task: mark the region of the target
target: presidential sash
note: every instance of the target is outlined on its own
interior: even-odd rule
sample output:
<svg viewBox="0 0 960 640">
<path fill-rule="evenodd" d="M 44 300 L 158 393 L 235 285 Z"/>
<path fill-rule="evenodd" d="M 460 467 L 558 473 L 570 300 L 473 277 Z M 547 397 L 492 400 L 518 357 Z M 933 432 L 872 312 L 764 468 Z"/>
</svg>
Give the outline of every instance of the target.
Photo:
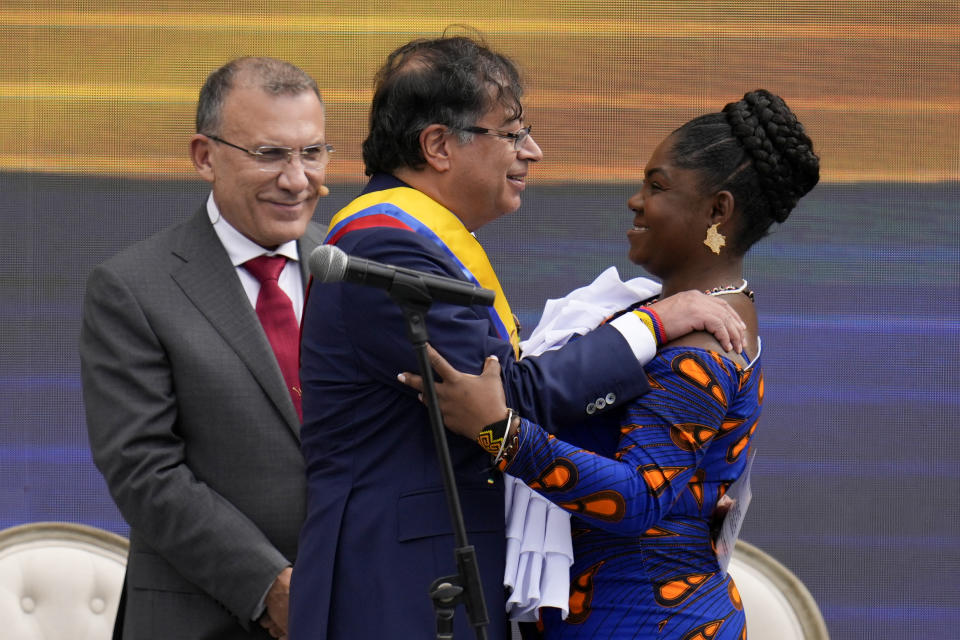
<svg viewBox="0 0 960 640">
<path fill-rule="evenodd" d="M 455 262 L 465 278 L 476 285 L 492 290 L 496 294 L 493 307 L 489 309 L 491 321 L 500 337 L 510 342 L 517 357 L 519 352 L 519 336 L 514 318 L 497 277 L 482 246 L 454 214 L 426 195 L 410 187 L 395 187 L 361 195 L 336 214 L 330 223 L 325 243 L 335 245 L 344 234 L 354 230 L 387 227 L 415 232 L 430 240 Z"/>
</svg>

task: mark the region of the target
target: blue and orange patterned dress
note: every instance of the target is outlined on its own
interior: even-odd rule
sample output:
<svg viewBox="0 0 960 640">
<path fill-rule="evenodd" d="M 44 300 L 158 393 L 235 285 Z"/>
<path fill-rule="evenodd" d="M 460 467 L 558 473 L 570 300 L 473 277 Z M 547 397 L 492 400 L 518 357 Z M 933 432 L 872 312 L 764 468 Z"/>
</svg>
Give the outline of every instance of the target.
<svg viewBox="0 0 960 640">
<path fill-rule="evenodd" d="M 763 379 L 758 360 L 744 368 L 713 352 L 685 346 L 664 348 L 646 367 L 651 390 L 619 413 L 619 425 L 590 422 L 552 437 L 536 424 L 522 420 L 519 449 L 505 470 L 572 514 L 574 561 L 571 571 L 570 614 L 562 621 L 556 609 L 544 609 L 542 620 L 546 638 L 655 638 L 659 640 L 741 640 L 746 638 L 745 619 L 738 592 L 730 577 L 719 568 L 710 527 L 717 501 L 744 471 L 763 399 Z"/>
</svg>

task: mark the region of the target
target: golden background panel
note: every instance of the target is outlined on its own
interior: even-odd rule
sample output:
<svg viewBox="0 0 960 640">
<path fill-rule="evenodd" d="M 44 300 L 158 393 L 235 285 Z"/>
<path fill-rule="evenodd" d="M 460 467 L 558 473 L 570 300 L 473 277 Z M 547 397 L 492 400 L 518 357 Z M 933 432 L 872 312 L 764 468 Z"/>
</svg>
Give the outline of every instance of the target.
<svg viewBox="0 0 960 640">
<path fill-rule="evenodd" d="M 154 2 L 143 12 L 139 2 L 28 2 L 13 0 L 0 10 L 0 170 L 183 176 L 193 171 L 186 156 L 197 92 L 209 70 L 239 55 L 273 55 L 299 64 L 317 79 L 328 107 L 328 139 L 339 149 L 330 167 L 330 180 L 361 180 L 360 144 L 364 136 L 372 75 L 390 49 L 411 38 L 436 35 L 452 24 L 468 25 L 521 64 L 528 82 L 527 116 L 547 157 L 534 171 L 537 181 L 633 181 L 652 147 L 668 132 L 694 115 L 717 110 L 749 89 L 765 87 L 784 96 L 808 127 L 822 157 L 824 181 L 898 180 L 919 182 L 960 179 L 960 71 L 960 8 L 955 3 L 923 2 L 585 2 L 422 2 L 415 7 L 399 2 Z"/>
</svg>

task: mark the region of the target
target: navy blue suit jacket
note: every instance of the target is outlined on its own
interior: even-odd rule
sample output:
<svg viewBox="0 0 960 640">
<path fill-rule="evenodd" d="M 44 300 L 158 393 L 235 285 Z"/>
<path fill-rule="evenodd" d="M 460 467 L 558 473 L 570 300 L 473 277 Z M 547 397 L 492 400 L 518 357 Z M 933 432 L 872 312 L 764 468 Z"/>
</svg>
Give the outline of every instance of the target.
<svg viewBox="0 0 960 640">
<path fill-rule="evenodd" d="M 308 474 L 308 512 L 293 573 L 290 640 L 435 637 L 434 613 L 428 590 L 434 578 L 455 573 L 452 530 L 428 417 L 415 392 L 397 381 L 397 373 L 419 369 L 400 308 L 382 291 L 349 283 L 311 284 L 303 322 L 301 366 L 304 416 L 301 438 Z M 465 308 L 435 302 L 426 318 L 431 343 L 458 369 L 478 373 L 487 355 L 496 354 L 501 362 L 508 405 L 550 429 L 583 420 L 588 403 L 612 393 L 624 401 L 646 391 L 646 377 L 622 335 L 607 325 L 559 350 L 517 361 L 510 344 L 497 336 L 485 307 Z M 476 547 L 490 620 L 489 638 L 504 637 L 504 511 L 502 475 L 492 470 L 490 457 L 474 442 L 448 432 L 449 444 L 470 544 Z M 381 228 L 348 232 L 337 243 L 348 254 L 439 275 L 463 279 L 455 264 L 432 243 L 410 231 Z M 456 638 L 474 637 L 461 606 L 457 609 Z"/>
</svg>

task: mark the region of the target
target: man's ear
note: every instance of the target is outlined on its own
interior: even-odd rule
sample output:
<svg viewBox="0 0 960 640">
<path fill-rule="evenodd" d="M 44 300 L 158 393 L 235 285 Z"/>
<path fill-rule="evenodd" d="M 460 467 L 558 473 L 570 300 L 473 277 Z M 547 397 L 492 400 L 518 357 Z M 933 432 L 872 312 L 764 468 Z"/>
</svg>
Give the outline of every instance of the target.
<svg viewBox="0 0 960 640">
<path fill-rule="evenodd" d="M 210 148 L 213 141 L 209 138 L 200 134 L 195 134 L 190 141 L 190 155 L 197 172 L 203 180 L 213 183 L 215 174 L 213 162 L 211 156 Z"/>
<path fill-rule="evenodd" d="M 436 171 L 442 173 L 447 171 L 451 168 L 450 147 L 450 136 L 448 136 L 449 129 L 444 124 L 431 124 L 422 131 L 419 137 L 420 147 L 427 164 Z"/>
</svg>

